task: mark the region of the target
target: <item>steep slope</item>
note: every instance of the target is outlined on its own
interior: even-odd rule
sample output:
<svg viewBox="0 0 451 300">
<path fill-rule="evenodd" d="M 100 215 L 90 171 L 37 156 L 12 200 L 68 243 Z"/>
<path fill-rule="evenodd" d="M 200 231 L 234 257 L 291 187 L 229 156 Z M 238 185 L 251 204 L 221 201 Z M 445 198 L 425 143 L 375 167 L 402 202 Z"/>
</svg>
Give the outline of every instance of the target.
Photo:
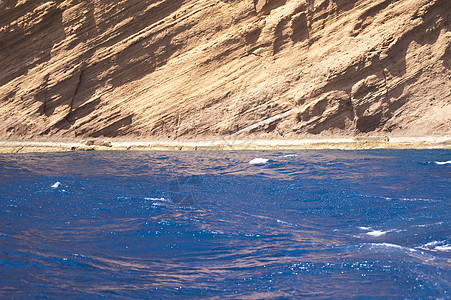
<svg viewBox="0 0 451 300">
<path fill-rule="evenodd" d="M 82 136 L 182 138 L 223 136 L 296 137 L 312 134 L 331 135 L 381 134 L 402 135 L 450 135 L 451 113 L 451 1 L 447 0 L 242 0 L 156 0 L 88 1 L 2 0 L 0 7 L 0 137 L 36 137 L 40 136 L 69 137 Z"/>
</svg>

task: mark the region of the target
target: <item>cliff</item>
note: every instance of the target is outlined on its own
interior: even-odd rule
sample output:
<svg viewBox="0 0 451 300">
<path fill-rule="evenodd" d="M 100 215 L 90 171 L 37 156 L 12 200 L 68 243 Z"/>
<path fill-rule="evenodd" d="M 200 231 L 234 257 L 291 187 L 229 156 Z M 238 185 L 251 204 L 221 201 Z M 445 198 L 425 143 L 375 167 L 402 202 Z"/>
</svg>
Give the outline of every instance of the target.
<svg viewBox="0 0 451 300">
<path fill-rule="evenodd" d="M 450 135 L 451 113 L 451 0 L 445 0 L 200 0 L 121 0 L 69 0 L 65 1 L 27 0 L 0 0 L 0 138 L 68 137 L 197 138 L 232 136 L 241 137 L 295 138 L 310 135 Z"/>
</svg>

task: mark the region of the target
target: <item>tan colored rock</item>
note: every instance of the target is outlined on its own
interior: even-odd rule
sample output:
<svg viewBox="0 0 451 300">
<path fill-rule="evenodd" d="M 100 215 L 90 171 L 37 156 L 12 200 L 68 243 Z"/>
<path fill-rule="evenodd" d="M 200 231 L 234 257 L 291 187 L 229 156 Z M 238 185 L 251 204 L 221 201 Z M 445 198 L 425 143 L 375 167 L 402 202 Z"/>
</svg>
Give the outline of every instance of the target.
<svg viewBox="0 0 451 300">
<path fill-rule="evenodd" d="M 451 117 L 451 2 L 447 0 L 407 0 L 399 1 L 377 0 L 332 1 L 318 0 L 205 0 L 111 1 L 89 0 L 25 0 L 19 1 L 3 0 L 0 6 L 0 138 L 67 137 L 194 138 L 235 136 L 244 137 L 295 138 L 307 135 L 450 135 Z"/>
</svg>

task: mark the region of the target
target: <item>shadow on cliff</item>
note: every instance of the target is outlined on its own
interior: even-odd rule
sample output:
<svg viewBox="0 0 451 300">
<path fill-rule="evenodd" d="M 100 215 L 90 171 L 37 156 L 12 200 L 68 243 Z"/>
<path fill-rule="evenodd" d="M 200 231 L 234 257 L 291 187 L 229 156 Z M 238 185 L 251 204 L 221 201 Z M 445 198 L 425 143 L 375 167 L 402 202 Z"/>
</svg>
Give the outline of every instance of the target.
<svg viewBox="0 0 451 300">
<path fill-rule="evenodd" d="M 315 40 L 310 40 L 312 28 L 317 26 L 323 28 L 327 19 L 332 15 L 338 15 L 354 8 L 356 1 L 336 0 L 328 0 L 321 2 L 319 6 L 315 7 L 313 0 L 307 0 L 307 6 L 299 6 L 290 17 L 281 19 L 275 29 L 275 40 L 273 46 L 273 54 L 277 54 L 286 43 L 290 41 L 294 44 L 308 40 L 311 45 Z M 278 7 L 286 3 L 286 1 L 275 2 L 271 8 Z M 284 35 L 284 31 L 289 28 L 288 33 L 290 34 Z M 323 12 L 320 14 L 317 12 Z"/>
<path fill-rule="evenodd" d="M 84 96 L 90 90 L 86 88 L 87 79 L 84 75 L 84 70 L 90 57 L 94 54 L 96 49 L 87 47 L 87 50 L 80 52 L 79 57 L 74 57 L 71 61 L 72 64 L 62 65 L 59 71 L 63 73 L 57 76 L 67 77 L 62 74 L 70 73 L 71 75 L 63 80 L 56 82 L 54 86 L 49 84 L 49 73 L 44 76 L 44 82 L 36 96 L 36 100 L 42 102 L 40 113 L 48 117 L 52 115 L 57 107 L 64 105 L 69 105 L 69 110 L 65 118 L 65 120 L 72 124 L 71 116 L 78 107 L 77 99 Z M 68 30 L 70 37 L 65 36 L 64 45 L 64 49 L 70 50 L 81 45 L 89 45 L 91 38 L 97 36 L 99 33 L 97 29 L 93 5 L 79 0 L 80 9 L 83 9 L 84 13 L 79 16 L 80 20 L 74 21 L 67 21 L 67 23 L 61 23 L 60 27 L 63 31 Z M 78 26 L 72 26 L 76 21 Z M 93 93 L 88 94 L 87 100 Z M 92 102 L 88 107 L 92 108 Z M 84 101 L 81 101 L 82 106 Z M 87 112 L 87 109 L 82 110 Z"/>
<path fill-rule="evenodd" d="M 380 88 L 381 92 L 379 96 L 371 102 L 359 103 L 359 109 L 357 110 L 351 106 L 345 106 L 351 117 L 352 113 L 357 131 L 367 133 L 382 127 L 386 121 L 392 117 L 396 111 L 407 103 L 408 97 L 404 95 L 406 87 L 417 81 L 425 70 L 421 69 L 409 75 L 406 80 L 401 80 L 401 84 L 391 84 L 391 78 L 402 78 L 407 76 L 407 63 L 406 58 L 409 45 L 413 42 L 423 45 L 436 43 L 443 27 L 450 31 L 449 13 L 443 20 L 443 11 L 451 11 L 451 3 L 446 0 L 440 0 L 426 10 L 423 15 L 415 15 L 416 18 L 422 18 L 423 22 L 406 32 L 398 40 L 391 36 L 385 41 L 380 52 L 375 55 L 370 54 L 338 74 L 332 75 L 325 86 L 314 93 L 313 98 L 317 98 L 321 95 L 333 92 L 343 92 L 349 99 L 343 98 L 342 101 L 350 101 L 351 95 L 351 88 L 358 82 L 374 74 L 384 82 Z M 390 1 L 385 1 L 366 11 L 357 20 L 359 31 L 362 27 L 361 19 L 378 13 L 380 9 L 387 8 Z M 371 115 L 364 116 L 360 113 L 366 111 L 375 101 L 379 101 L 383 109 L 376 111 Z M 334 119 L 322 124 L 320 129 L 314 127 L 309 133 L 319 133 L 323 130 L 330 128 L 335 128 Z M 445 57 L 450 51 L 449 46 L 442 58 L 446 67 Z M 304 120 L 315 116 L 303 116 Z M 438 26 L 437 20 L 442 20 Z"/>
<path fill-rule="evenodd" d="M 162 32 L 154 32 L 150 35 L 147 35 L 137 40 L 121 51 L 97 61 L 92 61 L 88 64 L 83 65 L 80 69 L 81 77 L 79 81 L 79 93 L 73 102 L 74 109 L 92 96 L 98 87 L 108 85 L 114 88 L 138 80 L 155 71 L 156 68 L 164 65 L 173 54 L 183 46 L 172 42 L 177 33 L 169 33 L 159 38 L 154 37 Z M 143 30 L 167 17 L 180 8 L 184 1 L 180 0 L 174 0 L 172 1 L 164 1 L 146 10 L 146 2 L 130 2 L 130 7 L 125 7 L 116 14 L 97 25 L 97 35 L 101 36 L 109 26 L 114 27 L 115 23 L 120 23 L 127 19 L 133 19 L 126 26 L 126 28 L 120 28 L 118 34 L 108 38 L 96 39 L 102 41 L 96 44 L 92 43 L 91 50 L 85 53 L 83 60 L 89 62 L 94 51 L 100 47 L 113 47 L 120 42 L 128 39 L 132 36 L 136 35 Z M 99 78 L 98 74 L 109 74 L 106 76 Z M 186 28 L 180 27 L 178 32 L 182 31 Z M 93 3 L 89 9 L 94 10 Z M 95 37 L 90 36 L 89 40 L 93 40 Z"/>
<path fill-rule="evenodd" d="M 27 74 L 29 70 L 33 69 L 37 66 L 50 60 L 51 56 L 51 51 L 54 46 L 64 40 L 66 36 L 62 22 L 62 11 L 55 5 L 44 8 L 45 0 L 39 1 L 30 1 L 22 2 L 18 4 L 17 1 L 8 1 L 4 2 L 0 14 L 0 26 L 8 30 L 0 32 L 0 67 L 2 71 L 0 74 L 0 86 L 4 85 L 16 78 Z M 18 21 L 25 11 L 30 12 L 46 9 L 40 13 L 38 18 L 28 20 L 27 24 Z"/>
<path fill-rule="evenodd" d="M 84 25 L 84 31 L 78 34 L 74 45 L 81 43 L 88 45 L 87 50 L 79 56 L 79 64 L 72 76 L 60 85 L 71 85 L 72 87 L 66 88 L 67 94 L 57 97 L 58 101 L 44 105 L 44 113 L 48 116 L 54 112 L 55 108 L 61 105 L 69 105 L 69 112 L 61 121 L 52 126 L 53 129 L 66 131 L 73 130 L 77 120 L 88 116 L 102 103 L 100 98 L 92 99 L 98 89 L 108 86 L 108 89 L 113 89 L 134 81 L 138 80 L 155 71 L 158 67 L 163 66 L 172 55 L 184 45 L 173 41 L 174 37 L 188 26 L 180 26 L 177 31 L 170 31 L 164 35 L 163 29 L 150 34 L 145 29 L 168 17 L 180 8 L 184 1 L 180 0 L 172 1 L 165 1 L 149 6 L 148 2 L 128 2 L 125 7 L 119 8 L 117 4 L 114 10 L 108 6 L 109 11 L 102 15 L 98 12 L 94 16 L 95 4 L 91 3 L 85 4 L 87 19 Z M 76 129 L 79 134 L 87 134 L 91 136 L 113 136 L 126 127 L 132 124 L 133 116 L 118 115 L 102 128 L 95 132 L 86 132 L 82 129 Z M 111 48 L 113 53 L 98 60 L 94 60 L 93 56 L 99 48 Z M 136 40 L 118 52 L 113 51 L 115 47 L 128 39 L 133 36 Z M 108 29 L 124 22 L 125 20 L 129 20 L 127 24 L 117 27 L 117 34 L 104 35 Z M 50 129 L 43 133 L 48 133 Z M 140 33 L 142 37 L 138 38 Z"/>
<path fill-rule="evenodd" d="M 109 137 L 114 137 L 122 135 L 124 135 L 128 133 L 127 128 L 128 127 L 132 124 L 133 120 L 134 114 L 133 114 L 118 119 L 112 122 L 108 125 L 92 133 L 89 133 L 89 136 L 94 137 L 102 137 L 100 136 Z"/>
</svg>

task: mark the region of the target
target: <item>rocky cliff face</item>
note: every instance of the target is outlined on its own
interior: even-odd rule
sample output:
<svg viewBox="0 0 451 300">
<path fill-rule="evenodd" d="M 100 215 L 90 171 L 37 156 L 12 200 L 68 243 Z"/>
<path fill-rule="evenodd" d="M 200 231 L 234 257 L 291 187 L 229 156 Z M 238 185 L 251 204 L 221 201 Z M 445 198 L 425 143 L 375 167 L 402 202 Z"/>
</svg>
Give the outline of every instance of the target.
<svg viewBox="0 0 451 300">
<path fill-rule="evenodd" d="M 338 135 L 372 134 L 414 135 L 449 134 L 451 121 L 451 0 L 445 0 L 187 0 L 83 0 L 0 0 L 0 137 L 74 136 L 111 136 L 177 138 L 224 136 L 297 137 L 309 134 Z"/>
</svg>

